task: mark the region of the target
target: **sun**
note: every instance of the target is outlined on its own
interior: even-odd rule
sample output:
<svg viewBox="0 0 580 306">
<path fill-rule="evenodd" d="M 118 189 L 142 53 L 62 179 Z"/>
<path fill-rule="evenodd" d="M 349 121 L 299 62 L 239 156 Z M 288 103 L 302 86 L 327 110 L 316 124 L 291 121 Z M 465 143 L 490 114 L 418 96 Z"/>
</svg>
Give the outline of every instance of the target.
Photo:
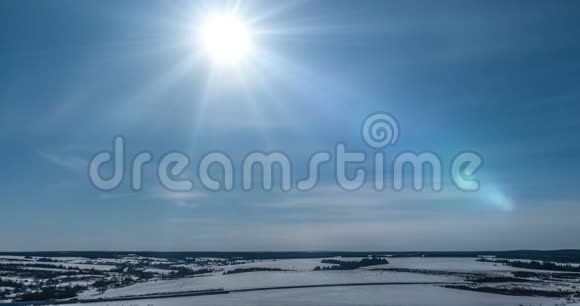
<svg viewBox="0 0 580 306">
<path fill-rule="evenodd" d="M 214 14 L 210 15 L 202 22 L 199 35 L 201 46 L 204 54 L 214 63 L 219 65 L 230 66 L 239 64 L 250 55 L 253 43 L 252 40 L 252 31 L 242 18 L 234 14 L 228 13 L 223 14 Z"/>
</svg>

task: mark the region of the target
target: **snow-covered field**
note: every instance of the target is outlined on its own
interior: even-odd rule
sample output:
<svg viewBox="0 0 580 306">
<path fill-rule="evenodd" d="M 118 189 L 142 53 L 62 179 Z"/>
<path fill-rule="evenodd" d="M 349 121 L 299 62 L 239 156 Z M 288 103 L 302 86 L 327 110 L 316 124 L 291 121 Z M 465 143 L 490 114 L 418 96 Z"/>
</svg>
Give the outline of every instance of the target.
<svg viewBox="0 0 580 306">
<path fill-rule="evenodd" d="M 574 303 L 580 295 L 580 274 L 510 267 L 506 264 L 478 261 L 476 257 L 464 258 L 420 257 L 388 257 L 389 264 L 376 265 L 380 260 L 372 261 L 374 265 L 343 270 L 336 262 L 364 262 L 369 257 L 345 258 L 337 257 L 327 258 L 246 260 L 238 258 L 154 258 L 130 255 L 105 258 L 0 256 L 0 302 L 17 301 L 25 297 L 33 300 L 50 288 L 57 288 L 61 293 L 68 290 L 66 297 L 44 299 L 64 299 L 74 297 L 78 299 L 110 299 L 101 305 L 272 305 L 528 305 L 553 305 L 557 303 Z M 162 295 L 216 289 L 230 293 L 209 296 L 169 297 L 148 300 L 146 295 Z M 337 287 L 296 288 L 276 289 L 284 286 L 349 285 Z M 143 299 L 119 302 L 113 300 L 125 297 Z M 229 292 L 234 290 L 266 289 L 247 292 Z M 444 288 L 447 284 L 460 289 Z M 384 283 L 380 285 L 368 286 L 372 283 Z"/>
<path fill-rule="evenodd" d="M 334 284 L 363 283 L 390 282 L 447 282 L 462 281 L 460 277 L 417 274 L 413 273 L 398 273 L 378 272 L 359 269 L 346 271 L 315 271 L 281 272 L 277 271 L 265 272 L 253 272 L 224 275 L 220 274 L 203 277 L 186 278 L 173 280 L 139 283 L 131 286 L 115 289 L 111 289 L 97 297 L 113 297 L 159 293 L 216 289 L 223 289 L 227 290 L 287 286 Z M 93 298 L 96 296 L 83 296 Z"/>
<path fill-rule="evenodd" d="M 508 305 L 512 306 L 523 305 L 555 305 L 555 301 L 546 298 L 532 297 L 517 297 L 449 289 L 432 286 L 406 285 L 404 286 L 370 286 L 348 287 L 312 288 L 277 290 L 233 293 L 220 295 L 130 301 L 87 304 L 81 305 L 102 306 L 120 306 L 124 305 L 145 306 L 172 306 L 199 305 L 214 306 L 237 305 L 272 305 L 295 306 L 368 305 L 449 306 L 500 306 Z"/>
</svg>

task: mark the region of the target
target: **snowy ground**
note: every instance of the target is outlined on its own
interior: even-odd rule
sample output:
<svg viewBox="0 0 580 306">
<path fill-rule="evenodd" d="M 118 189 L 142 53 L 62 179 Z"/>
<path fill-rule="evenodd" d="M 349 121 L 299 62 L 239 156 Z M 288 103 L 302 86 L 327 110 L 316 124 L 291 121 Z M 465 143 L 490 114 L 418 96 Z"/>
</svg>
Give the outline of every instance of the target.
<svg viewBox="0 0 580 306">
<path fill-rule="evenodd" d="M 188 278 L 173 280 L 141 283 L 119 289 L 111 289 L 97 297 L 113 297 L 149 294 L 163 292 L 173 292 L 215 289 L 223 289 L 227 290 L 285 286 L 310 285 L 333 284 L 362 283 L 391 282 L 445 282 L 462 281 L 459 277 L 429 275 L 410 273 L 396 273 L 380 272 L 359 269 L 348 271 L 318 271 L 280 272 L 276 271 L 270 272 L 255 272 L 225 275 L 220 274 L 203 277 Z M 92 298 L 97 296 L 83 295 L 83 297 Z"/>
<path fill-rule="evenodd" d="M 132 305 L 137 306 L 204 305 L 208 306 L 245 305 L 324 306 L 329 305 L 400 305 L 417 306 L 421 305 L 440 306 L 499 306 L 509 305 L 513 306 L 522 305 L 555 305 L 555 301 L 546 298 L 530 297 L 516 297 L 448 289 L 434 286 L 412 286 L 372 286 L 350 287 L 316 288 L 276 290 L 257 292 L 243 292 L 220 295 L 132 301 L 98 303 L 81 305 L 103 306 L 107 305 L 111 306 Z"/>
<path fill-rule="evenodd" d="M 557 303 L 574 303 L 580 296 L 580 274 L 518 268 L 491 262 L 481 262 L 474 258 L 402 257 L 388 258 L 389 264 L 364 267 L 352 270 L 314 270 L 318 267 L 329 267 L 334 264 L 321 262 L 324 258 L 305 259 L 249 260 L 221 258 L 152 258 L 136 256 L 121 256 L 113 258 L 56 257 L 50 258 L 13 256 L 0 256 L 0 278 L 3 282 L 0 288 L 0 302 L 7 302 L 27 294 L 41 293 L 47 288 L 76 288 L 76 298 L 81 299 L 113 299 L 121 297 L 215 289 L 232 290 L 275 287 L 340 284 L 395 283 L 441 283 L 441 285 L 397 285 L 333 287 L 289 289 L 229 293 L 211 296 L 199 296 L 118 302 L 110 301 L 101 305 L 231 305 L 415 305 L 553 305 Z M 513 296 L 471 291 L 485 289 L 503 290 L 504 294 L 517 294 L 521 296 Z M 443 288 L 443 283 L 458 283 L 464 286 L 464 290 Z M 508 280 L 477 282 L 473 278 L 504 278 Z M 345 261 L 359 261 L 363 258 L 346 258 L 334 257 L 330 259 Z M 539 298 L 530 295 L 547 296 L 546 292 L 557 292 L 560 296 Z M 526 277 L 516 273 L 524 271 L 532 274 Z M 253 271 L 257 269 L 275 269 L 271 271 Z M 175 274 L 180 271 L 186 274 Z"/>
</svg>

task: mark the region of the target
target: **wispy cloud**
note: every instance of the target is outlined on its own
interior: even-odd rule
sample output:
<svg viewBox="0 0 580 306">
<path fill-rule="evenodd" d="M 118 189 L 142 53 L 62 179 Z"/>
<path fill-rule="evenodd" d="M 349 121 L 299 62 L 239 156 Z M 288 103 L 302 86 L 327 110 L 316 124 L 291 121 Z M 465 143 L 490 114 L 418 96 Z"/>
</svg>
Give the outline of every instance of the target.
<svg viewBox="0 0 580 306">
<path fill-rule="evenodd" d="M 44 152 L 40 152 L 39 155 L 45 160 L 52 164 L 70 171 L 77 173 L 82 173 L 86 172 L 86 168 L 88 164 L 87 160 L 78 156 L 70 154 L 60 154 Z"/>
<path fill-rule="evenodd" d="M 349 207 L 374 206 L 409 203 L 411 202 L 442 201 L 470 200 L 474 198 L 474 194 L 456 190 L 450 191 L 433 191 L 426 189 L 419 192 L 411 190 L 406 190 L 398 192 L 391 190 L 376 190 L 369 186 L 364 186 L 360 189 L 355 191 L 346 191 L 335 185 L 319 186 L 311 191 L 305 192 L 296 191 L 285 193 L 280 193 L 279 200 L 272 203 L 265 201 L 262 205 L 270 205 L 278 207 Z"/>
<path fill-rule="evenodd" d="M 157 187 L 159 188 L 147 189 L 140 191 L 114 192 L 104 192 L 100 194 L 100 198 L 104 200 L 110 200 L 123 199 L 125 198 L 135 200 L 158 200 L 164 203 L 174 204 L 178 206 L 187 207 L 191 208 L 196 207 L 200 204 L 200 200 L 206 197 L 206 194 L 202 192 L 191 191 L 187 192 L 176 192 L 165 189 L 161 187 Z"/>
</svg>

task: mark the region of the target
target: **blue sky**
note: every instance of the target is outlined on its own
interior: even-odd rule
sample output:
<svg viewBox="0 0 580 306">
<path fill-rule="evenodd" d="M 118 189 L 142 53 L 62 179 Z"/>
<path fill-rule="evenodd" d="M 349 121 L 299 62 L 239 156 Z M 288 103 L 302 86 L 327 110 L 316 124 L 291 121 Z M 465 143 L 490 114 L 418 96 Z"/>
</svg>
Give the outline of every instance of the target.
<svg viewBox="0 0 580 306">
<path fill-rule="evenodd" d="M 0 250 L 446 250 L 579 248 L 578 233 L 580 162 L 580 88 L 580 55 L 578 3 L 518 2 L 332 1 L 312 2 L 242 1 L 238 9 L 256 31 L 257 53 L 236 71 L 216 69 L 196 49 L 193 28 L 204 15 L 232 7 L 232 3 L 163 1 L 24 1 L 0 1 L 0 209 Z M 319 188 L 309 192 L 211 192 L 199 187 L 186 194 L 170 193 L 159 186 L 153 169 L 146 170 L 143 192 L 133 192 L 127 182 L 111 193 L 94 189 L 87 176 L 88 161 L 99 151 L 110 150 L 114 135 L 126 137 L 128 155 L 147 150 L 158 160 L 165 152 L 180 150 L 195 160 L 211 151 L 225 151 L 237 162 L 250 151 L 283 151 L 291 157 L 297 174 L 305 174 L 307 157 L 313 152 L 332 149 L 337 142 L 345 142 L 350 148 L 372 152 L 360 139 L 360 125 L 368 114 L 383 110 L 397 117 L 401 128 L 400 140 L 387 154 L 408 150 L 437 152 L 447 164 L 459 150 L 480 152 L 485 162 L 478 174 L 482 190 L 467 194 L 450 186 L 439 193 L 364 189 L 348 193 L 337 188 L 330 168 L 323 172 Z M 186 175 L 196 177 L 194 166 Z"/>
</svg>

